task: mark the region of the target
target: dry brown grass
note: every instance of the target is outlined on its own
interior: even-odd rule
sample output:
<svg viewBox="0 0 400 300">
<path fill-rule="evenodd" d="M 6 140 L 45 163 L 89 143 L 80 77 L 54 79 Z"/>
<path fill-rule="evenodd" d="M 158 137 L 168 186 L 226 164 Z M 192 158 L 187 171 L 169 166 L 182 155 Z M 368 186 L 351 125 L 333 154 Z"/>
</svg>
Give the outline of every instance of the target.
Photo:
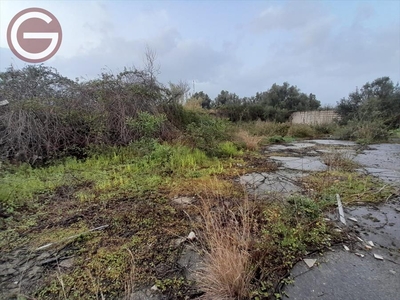
<svg viewBox="0 0 400 300">
<path fill-rule="evenodd" d="M 251 269 L 251 257 L 249 251 L 251 244 L 251 234 L 252 216 L 248 198 L 238 207 L 234 211 L 226 208 L 215 209 L 212 200 L 203 198 L 201 208 L 201 213 L 204 224 L 203 233 L 203 238 L 206 249 L 206 254 L 204 263 L 198 274 L 198 283 L 201 290 L 205 292 L 203 299 L 218 299 L 222 300 L 239 299 L 249 299 L 250 283 L 254 275 Z"/>
<path fill-rule="evenodd" d="M 134 256 L 132 252 L 129 248 L 126 248 L 130 256 L 131 261 L 130 270 L 125 281 L 124 290 L 124 298 L 125 300 L 129 300 L 132 298 L 131 294 L 133 293 L 135 285 L 136 273 L 135 265 L 134 260 Z"/>
<path fill-rule="evenodd" d="M 248 131 L 241 129 L 235 135 L 236 139 L 238 139 L 238 141 L 242 142 L 246 145 L 246 149 L 251 150 L 257 150 L 259 146 L 259 143 L 262 139 L 262 137 L 251 135 Z"/>
<path fill-rule="evenodd" d="M 185 109 L 195 111 L 204 111 L 201 104 L 203 100 L 201 98 L 197 98 L 191 97 L 193 98 L 188 99 L 184 105 Z"/>
<path fill-rule="evenodd" d="M 290 128 L 291 124 L 287 122 L 285 123 L 279 123 L 275 122 L 263 121 L 257 120 L 259 121 L 254 122 L 250 129 L 255 135 L 264 136 L 273 136 L 277 135 L 282 136 L 286 136 L 289 128 Z"/>
</svg>

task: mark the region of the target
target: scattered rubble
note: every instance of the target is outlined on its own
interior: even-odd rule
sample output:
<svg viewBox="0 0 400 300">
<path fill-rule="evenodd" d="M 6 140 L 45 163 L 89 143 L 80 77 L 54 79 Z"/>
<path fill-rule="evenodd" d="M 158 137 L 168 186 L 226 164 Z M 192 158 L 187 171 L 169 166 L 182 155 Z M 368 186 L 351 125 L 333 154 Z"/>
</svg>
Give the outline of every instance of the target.
<svg viewBox="0 0 400 300">
<path fill-rule="evenodd" d="M 308 267 L 311 268 L 313 267 L 317 260 L 315 259 L 303 259 L 303 260 Z"/>
</svg>

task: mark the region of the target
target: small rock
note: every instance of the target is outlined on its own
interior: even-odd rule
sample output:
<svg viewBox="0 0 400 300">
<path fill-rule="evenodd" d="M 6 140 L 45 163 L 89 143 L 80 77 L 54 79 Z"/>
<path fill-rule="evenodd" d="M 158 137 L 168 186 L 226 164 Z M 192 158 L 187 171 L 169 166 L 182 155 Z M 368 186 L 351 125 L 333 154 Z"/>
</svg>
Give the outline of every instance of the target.
<svg viewBox="0 0 400 300">
<path fill-rule="evenodd" d="M 157 289 L 159 288 L 155 285 L 153 285 L 150 289 L 150 290 L 155 291 L 159 290 Z"/>
<path fill-rule="evenodd" d="M 354 254 L 358 256 L 362 258 L 366 255 L 360 253 L 356 253 Z"/>
<path fill-rule="evenodd" d="M 371 250 L 373 248 L 369 245 L 365 245 L 365 247 L 367 250 Z"/>
<path fill-rule="evenodd" d="M 186 238 L 178 238 L 174 240 L 174 242 L 175 246 L 179 246 L 186 241 Z"/>
<path fill-rule="evenodd" d="M 383 257 L 377 254 L 374 254 L 374 258 L 376 258 L 378 260 L 383 260 Z"/>
<path fill-rule="evenodd" d="M 178 204 L 189 205 L 193 203 L 194 202 L 194 198 L 192 197 L 178 197 L 180 198 L 175 198 L 171 201 L 173 201 Z"/>
<path fill-rule="evenodd" d="M 392 270 L 389 270 L 390 273 L 394 275 L 396 274 L 396 271 Z"/>
<path fill-rule="evenodd" d="M 371 241 L 366 242 L 371 246 L 374 247 L 375 246 L 373 242 Z"/>
<path fill-rule="evenodd" d="M 71 258 L 64 260 L 59 263 L 59 267 L 60 266 L 64 268 L 70 268 L 72 267 L 74 262 L 74 258 Z"/>
<path fill-rule="evenodd" d="M 196 237 L 195 233 L 192 231 L 191 231 L 188 236 L 187 239 L 191 241 L 195 239 Z"/>
<path fill-rule="evenodd" d="M 303 260 L 309 268 L 312 268 L 313 267 L 317 260 L 315 259 L 303 259 Z"/>
<path fill-rule="evenodd" d="M 343 246 L 346 251 L 350 251 L 349 247 L 348 247 L 345 245 L 343 245 Z"/>
<path fill-rule="evenodd" d="M 363 242 L 363 239 L 359 237 L 355 237 L 361 242 Z"/>
<path fill-rule="evenodd" d="M 350 220 L 354 222 L 358 222 L 358 220 L 356 218 L 352 217 L 348 217 L 348 220 Z"/>
</svg>

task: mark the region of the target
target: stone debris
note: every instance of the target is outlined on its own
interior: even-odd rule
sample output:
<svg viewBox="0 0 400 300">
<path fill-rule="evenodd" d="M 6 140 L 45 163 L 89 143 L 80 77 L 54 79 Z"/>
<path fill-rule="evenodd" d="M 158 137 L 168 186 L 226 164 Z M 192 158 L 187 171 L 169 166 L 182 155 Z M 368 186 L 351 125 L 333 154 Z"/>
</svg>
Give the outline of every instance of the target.
<svg viewBox="0 0 400 300">
<path fill-rule="evenodd" d="M 365 257 L 365 255 L 360 253 L 355 253 L 355 255 L 361 257 L 361 258 Z"/>
<path fill-rule="evenodd" d="M 344 224 L 345 226 L 346 224 L 346 220 L 344 216 L 344 212 L 342 204 L 340 197 L 340 195 L 338 194 L 336 194 L 337 203 L 338 207 L 339 217 L 340 222 Z"/>
<path fill-rule="evenodd" d="M 196 237 L 195 233 L 192 231 L 191 231 L 188 236 L 187 239 L 191 241 L 193 241 Z"/>
<path fill-rule="evenodd" d="M 374 247 L 375 246 L 373 242 L 371 241 L 366 242 L 371 246 Z"/>
<path fill-rule="evenodd" d="M 172 199 L 172 201 L 178 204 L 186 205 L 190 205 L 191 204 L 195 201 L 194 197 L 188 197 L 184 196 L 186 197 L 180 197 Z"/>
<path fill-rule="evenodd" d="M 374 253 L 374 258 L 378 260 L 383 260 L 383 257 L 381 255 L 375 254 Z"/>
<path fill-rule="evenodd" d="M 74 258 L 70 258 L 66 259 L 60 262 L 59 265 L 60 267 L 67 268 L 71 268 L 73 266 L 74 262 Z"/>
<path fill-rule="evenodd" d="M 343 245 L 343 246 L 346 251 L 350 251 L 349 247 L 345 245 Z"/>
<path fill-rule="evenodd" d="M 389 270 L 390 273 L 394 275 L 396 274 L 396 271 L 392 270 Z"/>
<path fill-rule="evenodd" d="M 359 221 L 357 219 L 353 217 L 350 217 L 347 219 L 357 223 Z"/>
<path fill-rule="evenodd" d="M 150 289 L 150 290 L 155 291 L 159 290 L 158 289 L 157 285 L 153 285 Z"/>
<path fill-rule="evenodd" d="M 317 260 L 315 259 L 303 259 L 303 260 L 309 268 L 312 268 L 313 267 Z"/>
</svg>

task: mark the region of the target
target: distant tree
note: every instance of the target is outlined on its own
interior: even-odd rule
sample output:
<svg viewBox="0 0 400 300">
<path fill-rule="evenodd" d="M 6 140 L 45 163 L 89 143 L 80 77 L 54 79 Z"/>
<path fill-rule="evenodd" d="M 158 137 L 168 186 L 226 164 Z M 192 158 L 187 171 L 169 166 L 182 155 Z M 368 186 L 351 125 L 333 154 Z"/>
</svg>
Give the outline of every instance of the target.
<svg viewBox="0 0 400 300">
<path fill-rule="evenodd" d="M 308 95 L 300 91 L 296 86 L 292 86 L 288 83 L 284 81 L 283 85 L 273 84 L 269 90 L 262 92 L 257 92 L 255 96 L 241 98 L 235 94 L 224 90 L 215 98 L 215 105 L 222 111 L 224 115 L 229 117 L 233 121 L 240 120 L 244 121 L 249 120 L 255 120 L 259 119 L 264 120 L 273 120 L 281 122 L 287 121 L 291 114 L 296 111 L 315 110 L 320 107 L 320 103 L 312 93 Z"/>
<path fill-rule="evenodd" d="M 341 122 L 344 124 L 351 120 L 359 121 L 363 120 L 380 119 L 388 126 L 392 128 L 400 125 L 400 89 L 399 84 L 395 85 L 390 79 L 389 77 L 381 77 L 370 83 L 366 83 L 361 89 L 356 88 L 356 91 L 349 94 L 348 98 L 342 98 L 337 104 L 336 110 L 341 117 Z"/>
<path fill-rule="evenodd" d="M 223 90 L 222 90 L 218 96 L 214 99 L 216 107 L 218 107 L 226 105 L 237 104 L 241 104 L 241 100 L 238 95 L 234 94 L 236 93 L 231 93 L 227 91 Z"/>
<path fill-rule="evenodd" d="M 297 111 L 314 110 L 320 107 L 320 101 L 317 100 L 314 94 L 307 95 L 299 90 L 296 86 L 291 86 L 289 83 L 285 82 L 281 85 L 273 84 L 270 89 L 264 92 L 257 93 L 253 101 L 258 104 L 262 104 L 265 108 L 265 118 L 270 120 L 281 121 L 287 120 L 293 112 Z"/>
<path fill-rule="evenodd" d="M 192 97 L 195 98 L 202 99 L 201 103 L 201 107 L 204 109 L 210 109 L 211 107 L 211 99 L 207 94 L 202 91 L 194 93 Z"/>
</svg>

